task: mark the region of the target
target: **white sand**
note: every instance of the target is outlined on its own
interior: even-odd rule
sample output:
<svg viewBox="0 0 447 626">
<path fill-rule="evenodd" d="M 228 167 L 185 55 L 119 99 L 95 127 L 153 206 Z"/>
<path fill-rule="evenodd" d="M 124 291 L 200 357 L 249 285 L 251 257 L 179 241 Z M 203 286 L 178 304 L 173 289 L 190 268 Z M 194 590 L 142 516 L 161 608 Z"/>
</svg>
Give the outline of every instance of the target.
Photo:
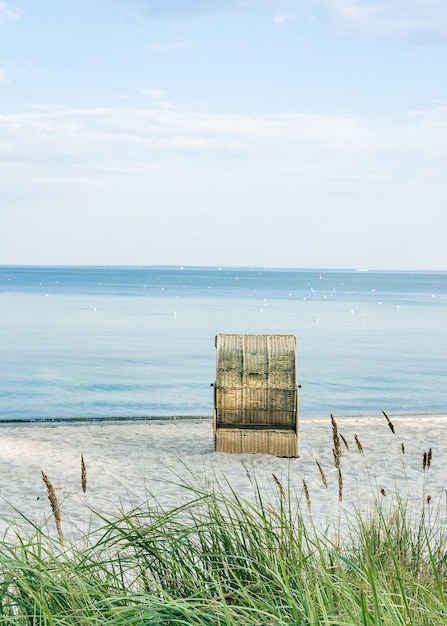
<svg viewBox="0 0 447 626">
<path fill-rule="evenodd" d="M 303 478 L 307 483 L 311 500 L 311 513 L 314 521 L 322 522 L 337 513 L 338 503 L 338 481 L 332 453 L 333 445 L 331 423 L 328 419 L 303 419 L 300 423 L 300 458 L 286 459 L 263 455 L 232 455 L 213 452 L 213 433 L 211 420 L 93 424 L 0 426 L 0 454 L 1 482 L 0 519 L 21 519 L 17 511 L 41 523 L 51 512 L 40 470 L 45 471 L 55 487 L 61 506 L 64 522 L 82 528 L 89 508 L 108 513 L 130 508 L 155 497 L 162 506 L 172 506 L 192 496 L 178 484 L 184 481 L 202 486 L 209 482 L 229 482 L 239 496 L 255 499 L 253 485 L 255 479 L 267 497 L 277 498 L 278 492 L 273 473 L 285 486 L 290 485 L 293 494 L 308 516 L 307 505 L 303 495 Z M 366 509 L 372 485 L 376 491 L 385 490 L 387 503 L 396 491 L 410 500 L 410 505 L 420 509 L 428 494 L 432 496 L 429 508 L 441 512 L 441 520 L 445 523 L 447 500 L 447 416 L 390 416 L 395 428 L 394 437 L 384 417 L 337 419 L 339 430 L 349 443 L 350 452 L 343 447 L 342 460 L 343 482 L 343 506 L 345 510 Z M 88 485 L 85 498 L 81 489 L 80 455 L 86 460 Z M 431 467 L 423 471 L 423 456 L 431 447 L 432 451 Z M 330 488 L 323 485 L 315 460 L 322 465 Z M 356 432 L 365 452 L 360 453 L 354 441 Z M 405 455 L 401 451 L 402 441 L 405 445 Z"/>
</svg>

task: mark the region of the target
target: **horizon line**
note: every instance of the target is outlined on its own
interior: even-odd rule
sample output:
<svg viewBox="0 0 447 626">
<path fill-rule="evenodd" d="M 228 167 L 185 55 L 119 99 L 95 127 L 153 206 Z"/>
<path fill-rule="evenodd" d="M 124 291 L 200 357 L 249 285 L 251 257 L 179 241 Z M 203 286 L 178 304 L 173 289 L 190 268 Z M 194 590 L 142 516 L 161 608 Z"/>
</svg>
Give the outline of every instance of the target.
<svg viewBox="0 0 447 626">
<path fill-rule="evenodd" d="M 422 269 L 408 268 L 404 269 L 348 267 L 296 267 L 272 266 L 208 265 L 154 264 L 84 264 L 42 264 L 26 263 L 22 264 L 12 263 L 0 263 L 0 268 L 32 268 L 91 269 L 95 268 L 102 269 L 111 269 L 115 268 L 128 269 L 154 269 L 169 270 L 173 271 L 177 270 L 203 270 L 203 269 L 215 271 L 274 271 L 297 272 L 354 272 L 363 273 L 394 272 L 406 273 L 411 272 L 424 273 L 440 273 L 447 272 L 447 269 Z"/>
</svg>

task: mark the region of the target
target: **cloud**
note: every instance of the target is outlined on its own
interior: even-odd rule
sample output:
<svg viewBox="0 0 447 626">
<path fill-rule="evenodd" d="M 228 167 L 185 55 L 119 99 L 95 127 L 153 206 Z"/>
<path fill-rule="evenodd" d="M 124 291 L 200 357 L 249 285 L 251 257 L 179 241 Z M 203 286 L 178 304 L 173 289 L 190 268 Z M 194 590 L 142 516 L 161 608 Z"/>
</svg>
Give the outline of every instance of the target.
<svg viewBox="0 0 447 626">
<path fill-rule="evenodd" d="M 426 111 L 415 111 L 384 123 L 373 123 L 342 115 L 302 114 L 257 115 L 249 118 L 243 115 L 188 113 L 167 109 L 80 109 L 7 114 L 0 115 L 0 187 L 10 206 L 33 205 L 44 206 L 50 196 L 56 207 L 60 198 L 65 204 L 83 196 L 89 204 L 99 194 L 121 203 L 130 193 L 142 207 L 148 197 L 157 197 L 163 203 L 163 195 L 175 179 L 177 185 L 190 189 L 192 198 L 206 189 L 210 201 L 217 188 L 225 196 L 233 187 L 243 193 L 263 185 L 274 194 L 273 188 L 284 185 L 292 193 L 360 197 L 368 204 L 381 193 L 384 198 L 395 198 L 411 185 L 422 198 L 428 195 L 444 197 L 444 173 L 447 167 L 447 107 L 438 106 Z M 157 97 L 163 97 L 163 90 L 147 90 Z"/>
<path fill-rule="evenodd" d="M 393 255 L 397 267 L 445 267 L 443 239 L 445 216 L 445 171 L 447 167 L 447 107 L 439 104 L 431 109 L 416 111 L 385 121 L 362 119 L 353 116 L 291 113 L 274 115 L 208 114 L 170 110 L 103 108 L 0 114 L 0 178 L 2 223 L 8 223 L 1 249 L 3 262 L 16 263 L 141 263 L 172 263 L 172 251 L 179 250 L 190 259 L 191 250 L 199 255 L 189 264 L 218 264 L 228 251 L 228 243 L 219 247 L 219 242 L 233 240 L 235 232 L 249 232 L 260 257 L 246 252 L 246 237 L 238 258 L 231 250 L 234 264 L 285 265 L 296 264 L 296 232 L 304 245 L 306 263 L 326 266 L 316 252 L 331 245 L 331 264 L 373 266 L 378 260 L 386 266 Z M 427 247 L 409 244 L 405 259 L 393 245 L 399 243 L 412 215 L 416 242 L 423 230 L 437 238 Z M 267 261 L 260 249 L 270 250 L 272 240 L 284 241 L 285 233 L 287 244 L 275 247 Z M 377 246 L 386 237 L 388 256 L 382 256 Z M 350 263 L 333 246 L 349 251 Z M 23 224 L 28 225 L 29 239 L 23 239 Z M 92 234 L 91 245 L 83 244 L 86 234 Z M 284 248 L 291 249 L 290 257 L 280 257 Z M 11 224 L 17 233 L 17 240 L 11 236 Z M 164 97 L 162 90 L 155 90 L 154 96 Z M 209 251 L 204 251 L 203 242 L 208 242 Z M 359 262 L 367 250 L 369 257 Z"/>
<path fill-rule="evenodd" d="M 0 184 L 4 187 L 20 187 L 25 178 L 30 185 L 57 184 L 79 186 L 91 184 L 97 188 L 117 185 L 120 180 L 142 182 L 147 172 L 167 175 L 171 172 L 189 171 L 200 178 L 205 172 L 225 170 L 239 177 L 245 172 L 274 171 L 291 177 L 291 171 L 304 172 L 315 180 L 330 175 L 334 180 L 348 172 L 360 179 L 369 180 L 386 172 L 391 178 L 406 176 L 407 169 L 417 178 L 417 172 L 445 171 L 447 164 L 447 108 L 439 107 L 406 115 L 385 124 L 341 115 L 303 114 L 242 116 L 221 114 L 183 113 L 160 107 L 156 110 L 140 109 L 85 109 L 8 114 L 0 115 L 0 152 L 7 168 L 0 168 Z M 157 98 L 164 98 L 163 90 L 148 90 Z"/>
<path fill-rule="evenodd" d="M 149 89 L 139 88 L 138 91 L 142 94 L 151 98 L 153 103 L 157 108 L 168 109 L 173 109 L 174 105 L 165 98 L 165 93 L 163 90 L 155 88 Z"/>
<path fill-rule="evenodd" d="M 6 3 L 2 2 L 0 2 L 0 24 L 7 21 L 16 20 L 20 18 L 20 13 L 8 7 Z"/>
<path fill-rule="evenodd" d="M 286 23 L 286 17 L 283 15 L 279 14 L 275 14 L 272 19 L 274 23 L 282 25 Z"/>
<path fill-rule="evenodd" d="M 344 28 L 360 34 L 402 36 L 410 36 L 429 37 L 447 33 L 447 3 L 443 0 L 308 0 L 311 6 L 319 6 L 335 19 L 338 24 Z"/>
<path fill-rule="evenodd" d="M 420 38 L 425 40 L 438 39 L 447 33 L 447 2 L 443 0 L 303 0 L 299 3 L 294 0 L 264 0 L 261 4 L 259 0 L 182 0 L 147 0 L 143 5 L 147 14 L 154 17 L 174 19 L 193 18 L 206 15 L 227 14 L 238 15 L 249 13 L 262 7 L 266 11 L 274 7 L 272 19 L 275 24 L 282 25 L 292 17 L 307 11 L 309 18 L 313 21 L 323 16 L 328 17 L 340 28 L 353 34 L 360 35 Z M 163 49 L 163 44 L 159 48 L 155 42 L 152 49 Z"/>
<path fill-rule="evenodd" d="M 7 70 L 0 68 L 0 84 L 2 83 L 6 83 L 10 82 L 9 79 L 9 73 Z"/>
<path fill-rule="evenodd" d="M 236 115 L 206 115 L 198 113 L 182 113 L 158 107 L 157 110 L 89 109 L 8 114 L 0 116 L 0 153 L 8 168 L 0 170 L 0 185 L 4 188 L 15 189 L 19 196 L 23 179 L 28 180 L 28 189 L 38 189 L 49 185 L 75 189 L 85 188 L 98 189 L 114 188 L 124 180 L 129 184 L 141 185 L 145 177 L 144 172 L 153 173 L 155 165 L 159 174 L 189 170 L 200 177 L 204 171 L 219 170 L 225 161 L 225 168 L 237 169 L 237 176 L 246 169 L 256 169 L 276 158 L 294 163 L 314 158 L 316 163 L 322 155 L 334 150 L 344 153 L 357 150 L 368 142 L 365 131 L 354 121 L 316 116 L 258 116 L 251 119 Z M 164 97 L 162 90 L 149 90 L 158 98 Z"/>
</svg>

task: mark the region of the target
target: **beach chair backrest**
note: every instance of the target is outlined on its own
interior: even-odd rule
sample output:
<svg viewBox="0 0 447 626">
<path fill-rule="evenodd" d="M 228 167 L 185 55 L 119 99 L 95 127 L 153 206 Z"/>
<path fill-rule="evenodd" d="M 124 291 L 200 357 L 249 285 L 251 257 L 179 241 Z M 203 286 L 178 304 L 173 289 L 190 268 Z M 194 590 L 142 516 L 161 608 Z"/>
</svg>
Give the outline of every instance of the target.
<svg viewBox="0 0 447 626">
<path fill-rule="evenodd" d="M 216 353 L 216 377 L 214 397 L 214 429 L 242 429 L 254 431 L 272 431 L 276 430 L 297 432 L 296 338 L 294 335 L 241 334 L 218 334 L 215 339 Z M 222 431 L 222 435 L 229 436 Z"/>
</svg>

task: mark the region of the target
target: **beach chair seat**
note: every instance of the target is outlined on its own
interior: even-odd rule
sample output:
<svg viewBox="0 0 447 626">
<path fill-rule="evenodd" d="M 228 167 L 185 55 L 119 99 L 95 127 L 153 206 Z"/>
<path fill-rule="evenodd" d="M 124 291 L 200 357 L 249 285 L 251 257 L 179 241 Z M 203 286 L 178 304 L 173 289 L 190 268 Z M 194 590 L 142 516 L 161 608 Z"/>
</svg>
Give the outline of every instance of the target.
<svg viewBox="0 0 447 626">
<path fill-rule="evenodd" d="M 298 456 L 298 387 L 296 383 L 296 339 L 294 335 L 218 334 L 215 339 L 216 351 L 216 380 L 214 386 L 214 446 L 216 451 L 238 453 L 265 453 L 277 456 L 292 457 Z"/>
</svg>

